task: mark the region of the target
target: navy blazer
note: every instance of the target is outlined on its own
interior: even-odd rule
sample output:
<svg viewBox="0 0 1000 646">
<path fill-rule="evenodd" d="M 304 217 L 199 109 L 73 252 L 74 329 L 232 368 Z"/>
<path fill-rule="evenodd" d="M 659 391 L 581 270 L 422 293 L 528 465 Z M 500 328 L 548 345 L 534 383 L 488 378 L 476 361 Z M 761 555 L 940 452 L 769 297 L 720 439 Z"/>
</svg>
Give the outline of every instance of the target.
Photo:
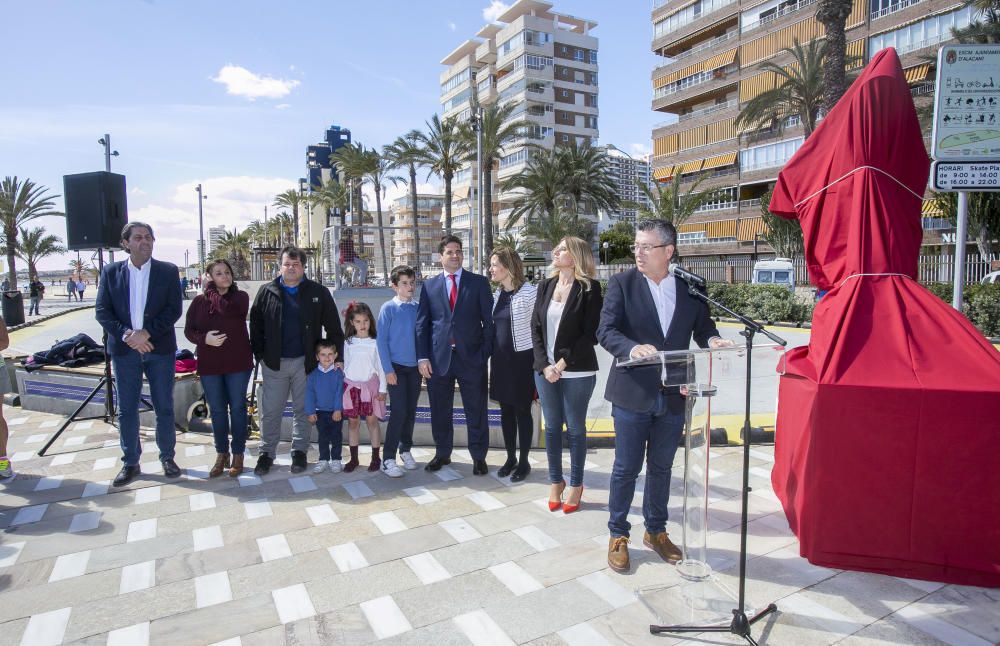
<svg viewBox="0 0 1000 646">
<path fill-rule="evenodd" d="M 492 311 L 492 295 L 488 280 L 483 276 L 463 269 L 460 277 L 455 310 L 451 311 L 447 297 L 445 273 L 441 273 L 424 282 L 421 288 L 416 324 L 418 359 L 429 359 L 434 375 L 444 375 L 450 368 L 453 353 L 457 355 L 456 372 L 483 369 L 492 353 L 494 326 Z M 451 348 L 453 341 L 455 345 L 454 353 Z"/>
<path fill-rule="evenodd" d="M 638 345 L 649 344 L 662 351 L 689 349 L 692 337 L 700 347 L 705 348 L 712 337 L 719 335 L 716 325 L 711 318 L 707 304 L 691 296 L 685 282 L 670 275 L 664 280 L 674 280 L 676 287 L 676 306 L 666 334 L 662 332 L 654 301 L 645 278 L 636 267 L 611 277 L 606 292 L 597 335 L 600 343 L 615 359 L 607 381 L 605 398 L 612 403 L 637 412 L 647 412 L 653 410 L 661 385 L 661 370 L 659 366 L 618 367 L 619 359 L 627 359 L 632 349 Z M 683 400 L 676 390 L 670 393 L 669 410 L 674 413 L 683 412 Z"/>
<path fill-rule="evenodd" d="M 177 347 L 174 325 L 179 319 L 182 311 L 179 275 L 177 267 L 170 263 L 151 259 L 150 277 L 144 315 L 143 327 L 149 334 L 154 354 L 175 354 Z M 108 264 L 102 269 L 96 301 L 96 319 L 108 334 L 107 349 L 113 355 L 123 355 L 133 350 L 121 339 L 125 332 L 132 328 L 130 308 L 128 260 Z"/>
</svg>

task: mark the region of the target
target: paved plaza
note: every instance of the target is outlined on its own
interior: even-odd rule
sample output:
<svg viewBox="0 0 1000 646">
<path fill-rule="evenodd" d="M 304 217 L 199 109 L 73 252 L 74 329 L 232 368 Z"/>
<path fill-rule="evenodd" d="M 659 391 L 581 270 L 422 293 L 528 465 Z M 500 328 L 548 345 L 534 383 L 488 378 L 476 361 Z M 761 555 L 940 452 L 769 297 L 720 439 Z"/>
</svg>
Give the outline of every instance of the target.
<svg viewBox="0 0 1000 646">
<path fill-rule="evenodd" d="M 307 644 L 388 642 L 399 644 L 681 644 L 677 636 L 650 636 L 651 611 L 635 597 L 635 590 L 652 585 L 679 586 L 684 580 L 641 544 L 640 532 L 631 546 L 633 573 L 619 576 L 606 566 L 606 504 L 613 449 L 596 449 L 588 454 L 584 506 L 572 516 L 547 511 L 543 452 L 533 452 L 534 469 L 526 482 L 511 485 L 506 479 L 472 476 L 468 453 L 459 449 L 454 463 L 435 475 L 418 469 L 397 480 L 366 472 L 291 476 L 285 446 L 279 466 L 261 480 L 248 472 L 239 479 L 206 477 L 215 452 L 207 435 L 180 434 L 177 459 L 186 474 L 170 482 L 160 475 L 151 433 L 144 438 L 143 476 L 124 490 L 108 489 L 120 463 L 115 430 L 99 421 L 76 422 L 43 458 L 35 453 L 64 418 L 7 408 L 17 478 L 0 489 L 0 644 Z M 816 567 L 803 560 L 769 484 L 772 448 L 753 449 L 748 600 L 756 605 L 776 601 L 780 613 L 754 627 L 754 635 L 767 644 L 991 644 L 1000 641 L 1000 592 Z M 740 448 L 713 449 L 709 554 L 721 580 L 734 589 L 738 545 Z M 731 636 L 689 635 L 687 643 L 742 643 Z M 670 515 L 679 519 L 680 483 L 676 477 Z M 431 457 L 427 449 L 413 451 L 420 461 Z M 680 530 L 673 521 L 668 529 L 676 539 Z M 632 511 L 640 513 L 641 493 Z M 491 453 L 492 471 L 500 458 Z"/>
</svg>

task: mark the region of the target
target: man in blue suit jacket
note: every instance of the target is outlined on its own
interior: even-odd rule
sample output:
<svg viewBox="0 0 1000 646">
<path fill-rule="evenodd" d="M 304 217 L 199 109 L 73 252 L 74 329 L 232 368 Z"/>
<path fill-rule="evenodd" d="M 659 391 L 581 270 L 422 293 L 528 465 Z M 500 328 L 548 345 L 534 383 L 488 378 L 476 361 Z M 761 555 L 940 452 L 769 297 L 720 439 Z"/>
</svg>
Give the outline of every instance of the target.
<svg viewBox="0 0 1000 646">
<path fill-rule="evenodd" d="M 181 297 L 177 266 L 152 259 L 154 237 L 152 228 L 146 223 L 132 222 L 123 227 L 121 245 L 130 254 L 126 260 L 108 264 L 102 270 L 96 302 L 96 318 L 107 333 L 106 351 L 111 355 L 117 391 L 119 432 L 124 466 L 113 482 L 115 487 L 126 486 L 140 474 L 139 405 L 144 372 L 149 383 L 151 399 L 156 417 L 156 441 L 165 477 L 178 477 L 181 471 L 174 461 L 175 435 L 173 397 L 175 352 L 177 348 L 174 325 L 181 315 Z"/>
<path fill-rule="evenodd" d="M 492 295 L 486 277 L 462 270 L 463 254 L 461 239 L 449 234 L 438 244 L 443 272 L 422 284 L 416 323 L 418 365 L 421 374 L 428 379 L 432 432 L 436 447 L 435 456 L 426 466 L 425 470 L 436 471 L 449 463 L 453 445 L 453 411 L 455 381 L 459 385 L 466 417 L 469 450 L 473 461 L 473 474 L 484 475 L 489 471 L 485 461 L 489 443 L 487 416 L 487 361 L 491 355 L 493 338 Z"/>
<path fill-rule="evenodd" d="M 676 563 L 682 556 L 665 531 L 671 468 L 685 422 L 685 404 L 678 388 L 663 388 L 660 365 L 622 368 L 617 365 L 620 359 L 648 356 L 667 350 L 688 350 L 692 337 L 700 347 L 720 347 L 734 344 L 721 338 L 705 303 L 689 294 L 687 284 L 669 273 L 669 264 L 676 249 L 676 229 L 666 220 L 642 220 L 636 228 L 634 249 L 637 267 L 611 277 L 609 282 L 597 334 L 600 344 L 616 359 L 607 380 L 605 398 L 613 404 L 612 413 L 615 431 L 615 456 L 609 492 L 609 567 L 620 572 L 629 571 L 628 545 L 630 524 L 627 517 L 633 499 L 636 480 L 644 461 L 647 465 L 643 509 L 646 532 L 642 542 L 667 562 Z"/>
</svg>

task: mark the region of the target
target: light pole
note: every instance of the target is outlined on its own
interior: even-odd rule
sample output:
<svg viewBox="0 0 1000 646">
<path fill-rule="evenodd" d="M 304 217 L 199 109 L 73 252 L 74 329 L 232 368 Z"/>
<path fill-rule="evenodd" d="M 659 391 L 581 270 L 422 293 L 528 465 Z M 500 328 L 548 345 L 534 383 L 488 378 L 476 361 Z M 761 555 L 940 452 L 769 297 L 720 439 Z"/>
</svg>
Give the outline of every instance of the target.
<svg viewBox="0 0 1000 646">
<path fill-rule="evenodd" d="M 299 209 L 301 209 L 303 200 L 301 198 L 305 197 L 308 184 L 307 180 L 304 178 L 299 178 L 299 188 L 300 200 Z M 299 246 L 299 213 L 294 214 L 295 219 L 294 228 L 294 245 Z"/>
<path fill-rule="evenodd" d="M 483 111 L 482 106 L 477 103 L 473 108 L 470 118 L 470 123 L 476 135 L 477 196 L 476 200 L 477 206 L 476 224 L 478 228 L 476 244 L 478 248 L 478 271 L 483 271 L 486 261 L 483 257 L 485 244 L 484 219 L 483 184 L 482 145 L 482 131 Z M 470 246 L 472 241 L 470 233 Z M 477 268 L 474 263 L 473 268 Z M 474 252 L 471 256 L 475 257 Z"/>
<path fill-rule="evenodd" d="M 604 264 L 607 265 L 608 263 L 608 256 L 609 242 L 607 241 L 603 241 L 602 245 L 604 252 Z"/>
<path fill-rule="evenodd" d="M 199 250 L 200 272 L 202 276 L 205 272 L 206 263 L 205 254 L 205 244 L 203 226 L 203 208 L 202 201 L 208 197 L 203 192 L 203 186 L 199 183 L 195 189 L 198 194 L 199 226 Z"/>
<path fill-rule="evenodd" d="M 104 147 L 105 155 L 105 169 L 109 174 L 111 171 L 111 156 L 118 157 L 120 153 L 116 150 L 112 151 L 111 146 L 111 139 L 110 134 L 105 133 L 103 137 L 99 139 L 98 143 Z M 109 249 L 109 261 L 114 263 L 114 249 Z M 103 267 L 103 257 L 100 263 Z"/>
<path fill-rule="evenodd" d="M 111 139 L 110 134 L 104 134 L 104 136 L 97 142 L 103 146 L 104 146 L 105 152 L 105 166 L 106 172 L 111 172 L 111 157 L 113 156 L 117 157 L 120 153 L 116 150 L 112 152 L 111 147 Z"/>
</svg>

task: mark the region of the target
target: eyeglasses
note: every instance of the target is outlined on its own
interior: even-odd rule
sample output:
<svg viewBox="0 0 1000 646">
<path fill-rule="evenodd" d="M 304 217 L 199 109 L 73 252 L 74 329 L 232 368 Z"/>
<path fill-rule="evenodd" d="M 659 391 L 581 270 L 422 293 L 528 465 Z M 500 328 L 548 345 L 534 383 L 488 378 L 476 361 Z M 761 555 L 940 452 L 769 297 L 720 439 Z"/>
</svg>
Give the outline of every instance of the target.
<svg viewBox="0 0 1000 646">
<path fill-rule="evenodd" d="M 629 248 L 635 253 L 641 253 L 646 254 L 650 253 L 653 249 L 662 248 L 668 246 L 667 244 L 654 245 L 642 244 L 634 244 Z"/>
</svg>

